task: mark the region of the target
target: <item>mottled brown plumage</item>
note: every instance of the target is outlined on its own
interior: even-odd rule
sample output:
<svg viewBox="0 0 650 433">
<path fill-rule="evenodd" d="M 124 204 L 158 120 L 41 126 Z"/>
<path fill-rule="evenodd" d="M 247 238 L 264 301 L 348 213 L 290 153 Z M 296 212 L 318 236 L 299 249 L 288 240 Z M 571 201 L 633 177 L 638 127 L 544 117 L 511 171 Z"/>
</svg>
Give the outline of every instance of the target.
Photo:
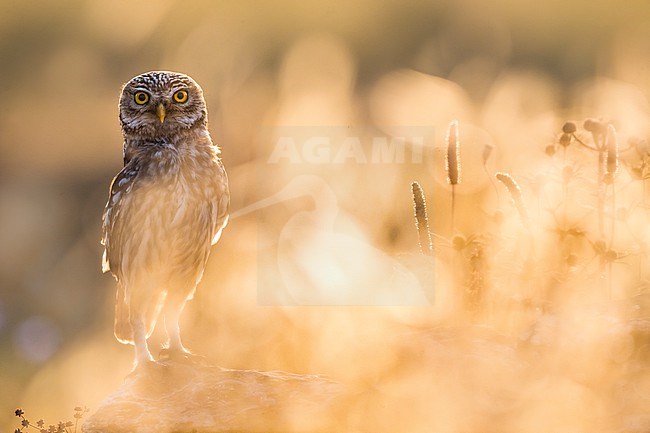
<svg viewBox="0 0 650 433">
<path fill-rule="evenodd" d="M 213 144 L 207 129 L 207 111 L 201 88 L 187 75 L 170 72 L 150 72 L 135 77 L 124 86 L 120 100 L 120 118 L 124 140 L 124 167 L 113 180 L 103 218 L 104 272 L 111 271 L 118 282 L 115 313 L 115 335 L 120 342 L 135 345 L 136 362 L 152 360 L 147 341 L 161 312 L 164 316 L 171 355 L 188 353 L 181 343 L 178 322 L 186 300 L 191 299 L 203 273 L 212 245 L 217 242 L 228 219 L 229 196 L 227 176 L 219 155 L 219 148 Z"/>
</svg>

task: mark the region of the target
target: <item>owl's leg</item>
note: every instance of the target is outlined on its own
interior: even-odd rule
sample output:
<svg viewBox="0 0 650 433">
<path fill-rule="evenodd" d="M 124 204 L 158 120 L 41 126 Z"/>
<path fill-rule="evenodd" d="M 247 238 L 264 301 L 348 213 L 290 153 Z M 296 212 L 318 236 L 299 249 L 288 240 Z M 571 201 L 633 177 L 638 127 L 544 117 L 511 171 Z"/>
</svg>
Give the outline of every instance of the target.
<svg viewBox="0 0 650 433">
<path fill-rule="evenodd" d="M 135 359 L 136 365 L 144 362 L 153 361 L 153 358 L 148 348 L 147 341 L 147 331 L 144 319 L 144 315 L 137 312 L 131 311 L 131 325 L 133 330 L 133 334 L 135 350 Z"/>
<path fill-rule="evenodd" d="M 185 299 L 181 302 L 166 303 L 164 313 L 165 327 L 169 341 L 169 350 L 172 352 L 188 352 L 183 345 L 180 336 L 180 327 L 179 323 L 181 314 L 185 304 Z"/>
<path fill-rule="evenodd" d="M 129 299 L 129 310 L 130 322 L 133 333 L 133 341 L 135 348 L 135 359 L 136 365 L 145 362 L 154 361 L 148 347 L 147 339 L 153 330 L 165 294 L 156 289 L 156 285 L 151 282 L 144 282 L 140 284 L 134 285 L 135 289 L 131 291 Z"/>
<path fill-rule="evenodd" d="M 166 330 L 168 338 L 168 345 L 161 353 L 161 358 L 164 357 L 180 359 L 187 359 L 194 358 L 193 354 L 183 346 L 180 334 L 180 328 L 179 324 L 181 315 L 188 298 L 190 298 L 195 289 L 193 288 L 176 288 L 168 291 L 168 295 L 165 301 L 163 312 Z"/>
</svg>

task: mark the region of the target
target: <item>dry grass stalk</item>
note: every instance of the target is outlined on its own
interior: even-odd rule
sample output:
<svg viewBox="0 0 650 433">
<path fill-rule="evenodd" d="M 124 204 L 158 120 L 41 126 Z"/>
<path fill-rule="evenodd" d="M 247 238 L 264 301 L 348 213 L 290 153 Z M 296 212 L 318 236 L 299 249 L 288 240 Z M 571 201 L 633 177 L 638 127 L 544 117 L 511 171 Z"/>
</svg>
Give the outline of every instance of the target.
<svg viewBox="0 0 650 433">
<path fill-rule="evenodd" d="M 527 229 L 529 226 L 529 220 L 526 208 L 523 201 L 523 198 L 521 189 L 517 183 L 511 175 L 507 173 L 497 172 L 495 175 L 496 179 L 500 181 L 506 188 L 510 194 L 514 204 L 519 213 L 521 219 L 523 224 Z"/>
<path fill-rule="evenodd" d="M 614 215 L 616 211 L 616 192 L 614 184 L 615 177 L 618 171 L 618 155 L 619 149 L 617 135 L 616 131 L 613 125 L 609 124 L 607 127 L 607 132 L 605 140 L 606 152 L 605 172 L 603 178 L 603 182 L 607 185 L 612 185 L 612 214 L 610 235 L 611 237 L 610 241 L 613 243 L 615 237 L 616 221 Z M 610 272 L 610 279 L 611 277 L 611 270 Z"/>
<path fill-rule="evenodd" d="M 421 254 L 433 255 L 433 247 L 427 214 L 426 202 L 422 188 L 416 180 L 411 184 L 414 207 L 416 229 L 418 233 L 418 238 Z"/>
<path fill-rule="evenodd" d="M 596 119 L 586 119 L 583 125 L 584 129 L 591 133 L 595 149 L 598 153 L 598 175 L 597 179 L 598 183 L 597 192 L 597 207 L 599 234 L 604 237 L 604 225 L 605 177 L 608 152 L 606 140 L 606 136 L 608 133 L 608 128 L 606 124 Z"/>
<path fill-rule="evenodd" d="M 606 163 L 606 175 L 613 177 L 617 173 L 618 169 L 618 151 L 619 149 L 617 136 L 615 128 L 610 124 L 607 129 L 606 144 L 607 148 Z"/>
</svg>

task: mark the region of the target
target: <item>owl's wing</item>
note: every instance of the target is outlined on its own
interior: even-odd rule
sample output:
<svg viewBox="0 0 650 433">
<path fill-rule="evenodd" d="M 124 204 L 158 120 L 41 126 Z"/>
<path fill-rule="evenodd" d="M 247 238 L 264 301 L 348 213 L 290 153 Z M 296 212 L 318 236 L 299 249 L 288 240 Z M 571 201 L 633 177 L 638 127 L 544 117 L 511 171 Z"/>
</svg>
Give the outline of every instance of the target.
<svg viewBox="0 0 650 433">
<path fill-rule="evenodd" d="M 112 247 L 110 240 L 115 234 L 113 233 L 116 221 L 118 220 L 124 200 L 131 190 L 140 171 L 141 164 L 137 158 L 134 158 L 116 175 L 112 182 L 110 187 L 109 198 L 103 213 L 102 220 L 102 237 L 101 242 L 105 247 L 102 262 L 102 271 L 107 272 L 111 270 L 109 256 Z"/>
<path fill-rule="evenodd" d="M 214 215 L 212 231 L 213 235 L 212 240 L 212 245 L 216 244 L 220 238 L 223 228 L 225 228 L 228 222 L 229 214 L 230 197 L 227 174 L 221 161 L 219 159 L 217 167 L 217 174 L 215 177 L 218 192 L 213 203 L 216 208 Z"/>
</svg>

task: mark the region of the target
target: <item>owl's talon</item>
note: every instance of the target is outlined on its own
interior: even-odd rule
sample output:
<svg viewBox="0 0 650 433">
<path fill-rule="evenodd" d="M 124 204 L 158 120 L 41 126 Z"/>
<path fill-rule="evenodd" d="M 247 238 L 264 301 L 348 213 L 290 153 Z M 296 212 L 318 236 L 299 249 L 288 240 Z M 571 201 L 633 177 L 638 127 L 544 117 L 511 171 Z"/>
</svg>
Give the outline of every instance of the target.
<svg viewBox="0 0 650 433">
<path fill-rule="evenodd" d="M 186 349 L 178 349 L 162 348 L 159 353 L 159 361 L 174 361 L 184 363 L 205 363 L 206 358 L 204 356 L 195 354 Z"/>
</svg>

